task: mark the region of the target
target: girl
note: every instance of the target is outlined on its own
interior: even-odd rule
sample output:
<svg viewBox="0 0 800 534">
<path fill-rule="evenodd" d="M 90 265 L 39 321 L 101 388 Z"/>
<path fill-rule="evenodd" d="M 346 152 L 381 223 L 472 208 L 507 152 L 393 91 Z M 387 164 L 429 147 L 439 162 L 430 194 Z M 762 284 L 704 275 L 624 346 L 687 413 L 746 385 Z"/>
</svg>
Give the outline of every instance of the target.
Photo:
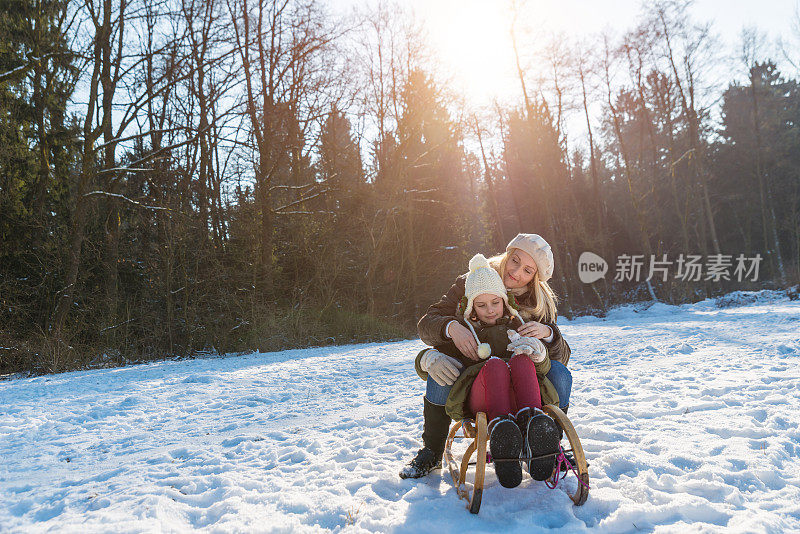
<svg viewBox="0 0 800 534">
<path fill-rule="evenodd" d="M 551 366 L 546 376 L 557 392 L 559 405 L 564 411 L 568 410 L 572 378 L 566 366 L 570 356 L 570 349 L 556 325 L 556 313 L 555 295 L 547 283 L 553 273 L 554 266 L 551 248 L 543 238 L 536 234 L 518 234 L 508 245 L 504 253 L 489 259 L 489 263 L 501 277 L 511 299 L 516 305 L 524 323 L 518 330 L 522 336 L 538 338 L 544 343 Z M 456 316 L 459 304 L 465 295 L 466 274 L 457 278 L 450 290 L 436 303 L 432 305 L 418 323 L 418 330 L 421 340 L 432 347 L 452 342 L 458 350 L 458 359 L 442 358 L 429 369 L 423 410 L 424 416 L 423 447 L 401 473 L 402 478 L 416 478 L 424 476 L 439 466 L 451 419 L 444 407 L 464 361 L 478 362 L 478 345 L 469 329 Z"/>
<path fill-rule="evenodd" d="M 465 282 L 465 294 L 457 311 L 458 323 L 467 328 L 476 344 L 478 361 L 463 356 L 452 340 L 423 351 L 417 357 L 417 371 L 424 380 L 430 377 L 445 384 L 455 378 L 446 400 L 445 412 L 449 415 L 443 429 L 446 436 L 450 417 L 457 419 L 472 417 L 478 412 L 486 412 L 489 419 L 490 451 L 494 459 L 517 459 L 524 450 L 527 457 L 557 453 L 561 432 L 552 419 L 540 410 L 542 403 L 558 403 L 558 395 L 546 375 L 551 367 L 544 344 L 534 337 L 521 337 L 514 330 L 523 326 L 519 313 L 510 305 L 503 280 L 482 255 L 478 254 L 471 260 Z M 494 469 L 503 487 L 517 487 L 522 478 L 520 462 L 497 462 Z M 543 481 L 552 473 L 554 462 L 553 456 L 529 462 L 531 477 Z M 414 473 L 413 460 L 407 471 Z"/>
</svg>

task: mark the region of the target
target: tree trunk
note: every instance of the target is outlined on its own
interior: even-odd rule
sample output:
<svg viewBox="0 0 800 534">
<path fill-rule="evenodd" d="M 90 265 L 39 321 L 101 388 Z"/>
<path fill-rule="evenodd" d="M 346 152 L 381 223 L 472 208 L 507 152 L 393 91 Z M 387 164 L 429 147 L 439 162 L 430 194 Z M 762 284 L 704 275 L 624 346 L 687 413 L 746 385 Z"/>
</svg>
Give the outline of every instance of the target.
<svg viewBox="0 0 800 534">
<path fill-rule="evenodd" d="M 777 232 L 773 205 L 766 176 L 763 167 L 762 143 L 759 112 L 759 104 L 757 93 L 755 70 L 751 67 L 750 74 L 752 104 L 753 108 L 752 114 L 756 146 L 755 155 L 755 171 L 759 186 L 762 226 L 764 245 L 769 254 L 772 272 L 778 274 L 782 283 L 786 280 L 784 265 L 780 249 L 780 243 Z"/>
<path fill-rule="evenodd" d="M 599 183 L 599 177 L 597 169 L 595 150 L 593 138 L 593 133 L 588 108 L 587 92 L 585 85 L 585 75 L 582 63 L 579 66 L 579 74 L 582 92 L 582 99 L 587 128 L 590 152 L 590 166 L 592 181 L 593 200 L 595 205 L 595 219 L 598 234 L 602 236 L 605 235 L 604 230 L 605 225 L 604 221 L 605 205 L 600 192 Z"/>
<path fill-rule="evenodd" d="M 504 232 L 496 195 L 495 186 L 490 166 L 487 159 L 482 139 L 481 131 L 476 118 L 474 121 L 479 143 L 482 159 L 484 166 L 485 178 L 488 190 L 490 206 L 491 206 L 494 222 L 494 234 L 499 240 L 499 244 L 494 238 L 492 245 L 503 244 L 507 242 Z"/>
</svg>

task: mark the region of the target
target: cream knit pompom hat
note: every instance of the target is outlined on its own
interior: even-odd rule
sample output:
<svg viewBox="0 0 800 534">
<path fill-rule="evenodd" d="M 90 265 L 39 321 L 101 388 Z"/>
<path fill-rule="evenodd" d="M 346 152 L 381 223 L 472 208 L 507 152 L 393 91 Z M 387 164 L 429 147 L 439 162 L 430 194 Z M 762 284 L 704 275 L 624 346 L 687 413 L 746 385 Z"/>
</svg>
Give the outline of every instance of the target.
<svg viewBox="0 0 800 534">
<path fill-rule="evenodd" d="M 494 268 L 489 265 L 487 258 L 481 254 L 477 254 L 469 261 L 469 272 L 466 279 L 465 286 L 465 295 L 468 299 L 464 314 L 465 319 L 469 317 L 473 308 L 473 302 L 476 297 L 482 294 L 490 294 L 495 295 L 503 299 L 506 305 L 508 305 L 508 300 L 507 291 L 504 285 L 501 277 Z"/>
<path fill-rule="evenodd" d="M 514 248 L 520 249 L 530 255 L 536 265 L 540 282 L 546 282 L 552 277 L 554 268 L 554 260 L 552 250 L 546 240 L 537 234 L 526 234 L 520 233 L 508 243 L 507 252 Z"/>
</svg>

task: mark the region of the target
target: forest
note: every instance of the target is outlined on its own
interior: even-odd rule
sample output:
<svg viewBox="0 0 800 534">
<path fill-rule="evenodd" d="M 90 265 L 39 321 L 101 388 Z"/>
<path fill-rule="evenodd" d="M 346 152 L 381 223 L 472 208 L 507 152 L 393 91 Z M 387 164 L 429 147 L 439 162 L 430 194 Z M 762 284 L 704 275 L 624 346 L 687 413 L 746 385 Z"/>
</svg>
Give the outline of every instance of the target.
<svg viewBox="0 0 800 534">
<path fill-rule="evenodd" d="M 602 314 L 612 306 L 636 301 L 691 302 L 732 291 L 791 287 L 800 277 L 800 66 L 789 47 L 770 46 L 774 37 L 748 27 L 734 50 L 719 45 L 713 23 L 692 18 L 690 1 L 648 1 L 630 28 L 616 33 L 599 31 L 590 38 L 546 37 L 512 28 L 518 100 L 477 110 L 452 91 L 409 8 L 384 0 L 343 13 L 311 0 L 0 0 L 0 374 L 55 372 L 157 359 L 414 337 L 416 320 L 442 295 L 476 252 L 499 253 L 517 232 L 540 233 L 553 247 L 556 269 L 552 281 L 561 315 Z M 609 274 L 590 284 L 578 279 L 578 259 L 587 250 L 609 262 Z M 643 258 L 642 276 L 614 275 L 620 260 Z M 686 277 L 688 260 L 708 262 L 707 269 Z M 758 271 L 738 269 L 742 258 L 759 258 Z M 647 267 L 659 262 L 670 267 L 656 273 Z"/>
</svg>

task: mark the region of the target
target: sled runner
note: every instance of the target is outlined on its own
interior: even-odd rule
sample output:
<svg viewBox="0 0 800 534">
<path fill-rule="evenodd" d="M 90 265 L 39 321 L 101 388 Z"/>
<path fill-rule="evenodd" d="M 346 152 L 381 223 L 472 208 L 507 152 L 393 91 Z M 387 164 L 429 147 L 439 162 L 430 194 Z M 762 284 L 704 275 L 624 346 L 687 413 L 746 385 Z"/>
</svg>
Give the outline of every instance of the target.
<svg viewBox="0 0 800 534">
<path fill-rule="evenodd" d="M 466 500 L 471 513 L 477 514 L 480 508 L 487 460 L 487 447 L 488 437 L 487 418 L 485 412 L 479 412 L 474 420 L 468 419 L 456 423 L 449 432 L 444 451 L 444 459 L 447 464 L 459 497 Z M 572 424 L 565 414 L 556 405 L 545 405 L 542 410 L 550 416 L 564 432 L 569 444 L 569 449 L 561 448 L 558 453 L 550 455 L 556 457 L 556 467 L 551 477 L 546 482 L 550 488 L 555 488 L 564 477 L 571 472 L 577 477 L 577 487 L 574 492 L 567 491 L 574 503 L 579 506 L 585 503 L 589 489 L 589 479 L 586 459 L 579 439 Z M 453 444 L 456 439 L 466 439 L 471 440 L 459 464 L 453 457 Z M 468 489 L 467 478 L 468 470 L 471 465 L 475 466 L 472 490 Z M 567 461 L 564 454 L 569 452 L 573 454 L 574 462 Z M 566 463 L 566 470 L 562 477 L 561 466 Z M 469 463 L 473 454 L 475 454 L 475 463 Z M 519 461 L 529 460 L 532 458 L 520 458 Z"/>
</svg>

